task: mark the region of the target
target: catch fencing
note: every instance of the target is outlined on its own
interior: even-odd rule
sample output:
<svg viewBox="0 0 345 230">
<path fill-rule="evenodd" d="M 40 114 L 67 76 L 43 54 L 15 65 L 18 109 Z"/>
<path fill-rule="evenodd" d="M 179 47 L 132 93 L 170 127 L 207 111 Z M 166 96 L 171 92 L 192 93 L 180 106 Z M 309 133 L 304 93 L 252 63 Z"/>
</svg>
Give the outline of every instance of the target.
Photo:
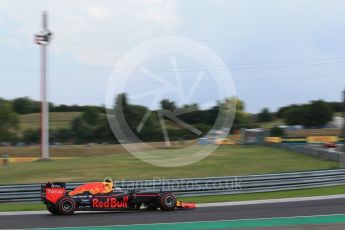
<svg viewBox="0 0 345 230">
<path fill-rule="evenodd" d="M 151 180 L 129 181 L 116 181 L 115 185 L 123 190 L 156 191 L 161 191 L 174 192 L 178 197 L 198 196 L 213 195 L 236 194 L 279 191 L 311 188 L 328 186 L 341 185 L 345 184 L 345 169 L 337 169 L 333 170 L 328 170 L 272 174 L 240 176 L 214 177 L 198 178 L 172 179 L 156 178 Z M 17 184 L 15 185 L 0 185 L 0 202 L 17 202 L 40 201 L 40 194 L 41 184 Z M 66 189 L 70 190 L 84 183 L 66 183 Z"/>
<path fill-rule="evenodd" d="M 343 153 L 334 149 L 330 150 L 323 147 L 311 145 L 302 144 L 298 144 L 278 143 L 268 143 L 270 144 L 265 144 L 265 146 L 275 147 L 285 149 L 291 151 L 297 152 L 302 154 L 311 156 L 324 159 L 327 160 L 337 161 L 341 163 Z"/>
</svg>

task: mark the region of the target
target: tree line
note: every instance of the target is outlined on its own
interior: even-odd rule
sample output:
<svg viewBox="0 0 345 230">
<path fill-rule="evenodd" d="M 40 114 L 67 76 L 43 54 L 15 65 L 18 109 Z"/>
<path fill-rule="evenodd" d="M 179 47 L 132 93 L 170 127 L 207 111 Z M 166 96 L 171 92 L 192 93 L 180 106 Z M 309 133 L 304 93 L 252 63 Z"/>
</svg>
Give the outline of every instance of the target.
<svg viewBox="0 0 345 230">
<path fill-rule="evenodd" d="M 301 125 L 307 128 L 322 128 L 329 122 L 333 119 L 335 113 L 339 113 L 343 112 L 343 104 L 340 102 L 326 102 L 322 100 L 318 100 L 303 104 L 294 104 L 287 106 L 282 107 L 278 109 L 278 111 L 274 113 L 270 112 L 268 108 L 264 108 L 261 112 L 256 115 L 256 122 L 267 122 L 271 121 L 275 119 L 283 119 L 286 125 Z"/>
<path fill-rule="evenodd" d="M 307 104 L 295 104 L 279 108 L 277 112 L 271 112 L 266 107 L 258 114 L 252 114 L 245 112 L 245 103 L 241 100 L 237 98 L 229 98 L 236 106 L 235 116 L 232 128 L 232 131 L 244 128 L 254 128 L 259 127 L 259 122 L 268 122 L 278 118 L 283 119 L 287 125 L 302 125 L 306 127 L 322 127 L 333 118 L 334 112 L 342 112 L 342 104 L 338 102 L 313 101 Z M 72 120 L 68 128 L 49 129 L 51 143 L 58 142 L 75 144 L 92 143 L 118 143 L 118 141 L 114 136 L 107 119 L 105 106 L 55 105 L 49 102 L 49 110 L 52 112 L 81 112 L 81 115 Z M 160 103 L 160 110 L 169 111 L 181 110 L 186 112 L 177 116 L 179 119 L 201 131 L 202 135 L 194 133 L 178 124 L 168 117 L 164 118 L 166 129 L 169 135 L 170 140 L 175 141 L 193 139 L 200 137 L 207 133 L 212 127 L 218 116 L 221 107 L 224 106 L 224 102 L 219 102 L 213 107 L 206 109 L 199 108 L 198 104 L 189 104 L 178 107 L 175 102 L 168 99 L 163 99 Z M 23 114 L 36 113 L 40 113 L 40 102 L 25 97 L 12 100 L 0 99 L 0 142 L 11 142 L 40 143 L 40 129 L 30 129 L 19 132 L 19 116 Z M 123 114 L 130 130 L 143 141 L 164 141 L 158 110 L 150 111 L 150 115 L 145 121 L 145 125 L 138 131 L 138 125 L 142 120 L 149 108 L 141 105 L 132 104 L 129 100 L 127 94 L 119 94 L 114 101 L 114 108 L 121 104 Z"/>
<path fill-rule="evenodd" d="M 41 102 L 33 100 L 28 97 L 22 97 L 12 100 L 8 100 L 8 102 L 12 104 L 14 112 L 18 114 L 24 114 L 39 113 L 41 108 Z M 83 112 L 89 108 L 91 106 L 70 105 L 66 105 L 62 104 L 60 105 L 56 105 L 52 103 L 49 103 L 49 111 L 52 112 Z M 104 107 L 100 106 L 93 106 L 91 107 L 95 108 L 100 112 L 105 112 Z"/>
<path fill-rule="evenodd" d="M 176 123 L 174 120 L 168 117 L 164 117 L 164 122 L 171 141 L 178 141 L 198 138 L 210 130 L 218 116 L 221 107 L 224 106 L 224 102 L 217 102 L 213 107 L 206 109 L 200 109 L 198 104 L 188 104 L 178 107 L 175 102 L 168 99 L 164 99 L 160 101 L 160 109 L 155 111 L 151 111 L 147 107 L 140 105 L 132 104 L 129 100 L 127 94 L 119 94 L 114 101 L 114 108 L 121 104 L 123 114 L 130 130 L 143 141 L 164 141 L 161 121 L 158 113 L 160 110 L 173 112 L 174 110 L 185 111 L 176 117 L 184 122 L 194 127 L 203 134 L 197 134 Z M 50 112 L 81 112 L 81 115 L 72 120 L 68 128 L 49 129 L 49 135 L 51 143 L 59 142 L 63 143 L 80 144 L 93 142 L 94 143 L 118 143 L 109 125 L 106 113 L 106 109 L 102 106 L 55 105 L 49 102 L 49 108 Z M 12 100 L 0 99 L 0 142 L 9 142 L 40 143 L 40 129 L 30 129 L 19 132 L 19 116 L 25 114 L 36 113 L 40 113 L 40 103 L 29 98 L 25 97 Z M 250 114 L 244 112 L 244 102 L 236 98 L 231 98 L 232 102 L 237 104 L 236 115 L 234 125 L 237 129 L 243 127 L 254 127 L 254 123 Z M 150 115 L 145 121 L 145 125 L 138 131 L 138 125 L 148 111 L 150 111 Z"/>
</svg>

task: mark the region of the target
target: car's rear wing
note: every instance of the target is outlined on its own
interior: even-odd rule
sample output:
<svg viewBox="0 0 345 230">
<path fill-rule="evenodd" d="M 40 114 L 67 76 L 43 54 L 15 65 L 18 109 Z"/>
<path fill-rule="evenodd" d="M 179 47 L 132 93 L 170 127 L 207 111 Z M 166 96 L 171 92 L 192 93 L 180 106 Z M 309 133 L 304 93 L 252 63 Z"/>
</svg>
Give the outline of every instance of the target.
<svg viewBox="0 0 345 230">
<path fill-rule="evenodd" d="M 42 202 L 46 204 L 49 201 L 55 203 L 60 197 L 64 195 L 66 190 L 65 187 L 66 186 L 64 182 L 49 182 L 45 184 L 41 184 L 41 198 Z"/>
</svg>

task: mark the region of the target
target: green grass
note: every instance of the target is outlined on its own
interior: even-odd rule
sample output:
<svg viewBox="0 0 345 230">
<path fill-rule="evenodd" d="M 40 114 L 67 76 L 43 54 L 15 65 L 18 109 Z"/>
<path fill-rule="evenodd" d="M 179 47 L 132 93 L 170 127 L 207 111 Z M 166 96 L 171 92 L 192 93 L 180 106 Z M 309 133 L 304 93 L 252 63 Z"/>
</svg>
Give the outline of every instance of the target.
<svg viewBox="0 0 345 230">
<path fill-rule="evenodd" d="M 35 182 L 42 183 L 49 181 L 79 181 L 102 180 L 105 176 L 110 176 L 116 180 L 129 179 L 176 178 L 216 176 L 258 174 L 312 170 L 338 168 L 338 163 L 308 156 L 285 150 L 267 147 L 251 146 L 221 146 L 212 154 L 203 160 L 188 166 L 183 167 L 167 168 L 154 166 L 143 162 L 137 159 L 129 153 L 121 153 L 99 156 L 93 156 L 69 159 L 48 161 L 40 161 L 21 163 L 13 163 L 6 167 L 0 167 L 0 184 L 27 183 L 31 183 Z M 159 154 L 163 159 L 168 158 L 175 154 L 183 155 L 187 152 L 180 150 L 157 150 L 150 153 L 153 155 Z"/>
<path fill-rule="evenodd" d="M 95 156 L 111 154 L 123 153 L 127 151 L 120 145 L 103 145 L 97 144 L 89 146 L 90 145 L 72 145 L 54 146 L 50 146 L 49 150 L 51 157 L 82 157 Z M 6 154 L 12 157 L 40 157 L 40 148 L 39 144 L 34 146 L 16 147 L 14 146 L 0 147 L 0 154 Z"/>
<path fill-rule="evenodd" d="M 45 210 L 46 208 L 44 204 L 42 203 L 0 203 L 0 212 L 11 211 L 32 211 Z"/>
<path fill-rule="evenodd" d="M 77 117 L 82 113 L 80 112 L 50 112 L 49 115 L 50 129 L 67 128 L 69 128 L 72 120 Z M 40 113 L 35 113 L 31 114 L 19 115 L 19 127 L 20 131 L 23 131 L 29 129 L 38 129 L 40 126 Z"/>
<path fill-rule="evenodd" d="M 309 189 L 295 190 L 290 191 L 270 192 L 258 193 L 242 194 L 230 195 L 210 196 L 188 197 L 179 198 L 179 200 L 186 201 L 186 202 L 191 201 L 198 203 L 224 202 L 235 201 L 261 200 L 262 199 L 274 199 L 285 198 L 300 197 L 315 196 L 332 195 L 343 194 L 345 190 L 345 185 L 341 185 L 339 186 L 326 187 Z M 0 212 L 7 211 L 27 211 L 46 210 L 45 206 L 41 203 L 0 203 Z"/>
<path fill-rule="evenodd" d="M 226 195 L 212 196 L 186 197 L 179 199 L 185 201 L 193 201 L 199 203 L 225 202 L 234 201 L 241 201 L 258 200 L 269 199 L 290 198 L 301 197 L 318 196 L 333 195 L 344 194 L 345 189 L 345 185 L 341 185 L 337 186 L 334 186 L 317 188 L 305 189 L 285 191 L 271 192 L 256 193 L 244 194 Z"/>
</svg>

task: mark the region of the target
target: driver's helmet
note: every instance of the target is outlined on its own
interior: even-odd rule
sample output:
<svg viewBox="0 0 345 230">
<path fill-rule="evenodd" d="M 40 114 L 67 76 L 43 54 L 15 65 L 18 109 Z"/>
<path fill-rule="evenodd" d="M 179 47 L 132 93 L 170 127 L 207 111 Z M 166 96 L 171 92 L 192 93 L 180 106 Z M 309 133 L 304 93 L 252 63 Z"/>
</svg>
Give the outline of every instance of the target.
<svg viewBox="0 0 345 230">
<path fill-rule="evenodd" d="M 113 182 L 112 178 L 110 177 L 105 177 L 104 180 L 104 182 Z"/>
<path fill-rule="evenodd" d="M 114 186 L 113 181 L 111 177 L 105 177 L 104 179 L 104 183 L 103 181 L 104 187 L 108 190 L 112 190 L 112 189 Z"/>
</svg>

